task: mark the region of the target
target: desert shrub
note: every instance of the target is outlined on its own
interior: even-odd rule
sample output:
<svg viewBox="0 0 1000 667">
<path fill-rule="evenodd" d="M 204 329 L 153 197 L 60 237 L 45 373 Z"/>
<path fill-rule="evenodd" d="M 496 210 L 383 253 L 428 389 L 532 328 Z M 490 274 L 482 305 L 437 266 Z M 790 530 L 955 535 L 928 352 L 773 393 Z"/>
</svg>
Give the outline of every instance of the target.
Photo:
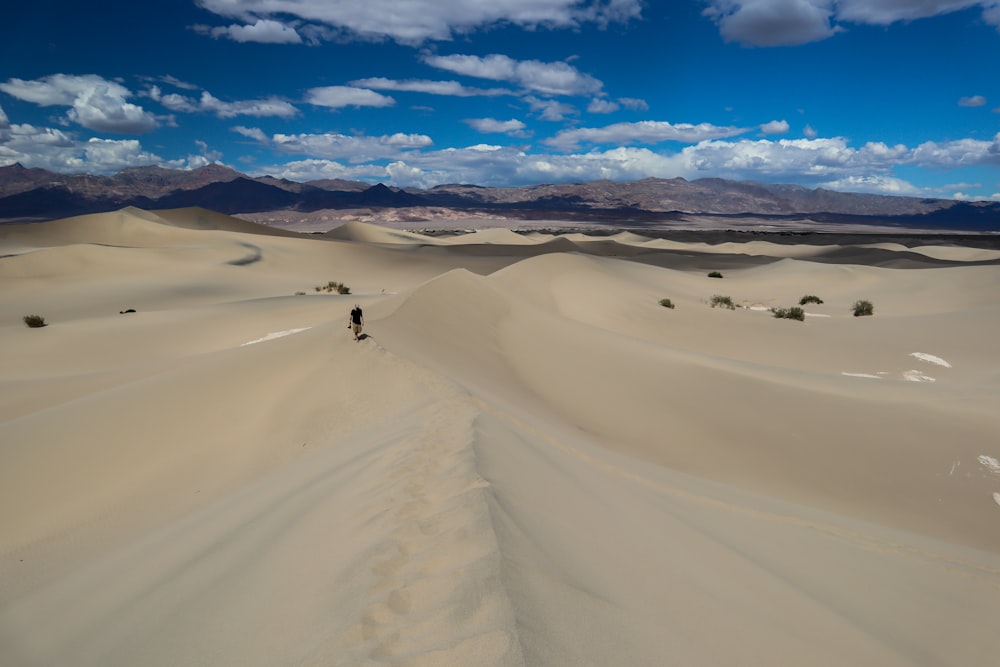
<svg viewBox="0 0 1000 667">
<path fill-rule="evenodd" d="M 306 292 L 302 291 L 297 291 L 296 293 L 295 291 L 295 296 L 299 296 L 306 295 Z"/>
<path fill-rule="evenodd" d="M 855 317 L 862 316 L 869 316 L 873 315 L 874 309 L 873 304 L 867 300 L 859 300 L 854 303 L 852 309 Z"/>
<path fill-rule="evenodd" d="M 725 307 L 731 310 L 735 310 L 736 307 L 730 296 L 714 295 L 711 298 L 710 303 L 713 308 L 718 307 Z"/>
<path fill-rule="evenodd" d="M 315 288 L 317 292 L 321 291 L 325 291 L 329 293 L 336 292 L 339 294 L 350 294 L 350 288 L 342 283 L 333 281 L 329 281 L 325 286 Z"/>
<path fill-rule="evenodd" d="M 32 314 L 34 315 L 27 315 L 23 317 L 24 324 L 30 328 L 40 328 L 46 326 L 45 318 L 41 316 Z"/>
<path fill-rule="evenodd" d="M 809 303 L 822 304 L 824 303 L 822 299 L 817 296 L 813 295 L 804 295 L 799 301 L 799 305 L 805 305 Z"/>
<path fill-rule="evenodd" d="M 772 308 L 771 311 L 774 315 L 775 318 L 793 319 L 801 321 L 804 321 L 805 313 L 801 307 L 782 308 Z"/>
<path fill-rule="evenodd" d="M 668 298 L 664 298 L 659 300 L 659 304 L 664 307 L 671 309 L 676 308 L 672 301 Z"/>
<path fill-rule="evenodd" d="M 713 272 L 708 273 L 708 277 L 713 278 L 723 278 L 723 274 L 721 272 L 715 271 L 711 271 Z"/>
</svg>

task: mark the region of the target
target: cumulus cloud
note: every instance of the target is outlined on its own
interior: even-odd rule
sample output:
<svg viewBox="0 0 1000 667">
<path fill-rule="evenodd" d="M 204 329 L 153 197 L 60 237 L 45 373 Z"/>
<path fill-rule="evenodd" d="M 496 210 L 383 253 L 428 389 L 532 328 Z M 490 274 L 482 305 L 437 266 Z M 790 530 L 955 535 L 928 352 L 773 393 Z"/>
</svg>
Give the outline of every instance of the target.
<svg viewBox="0 0 1000 667">
<path fill-rule="evenodd" d="M 202 112 L 214 113 L 220 118 L 233 118 L 238 116 L 290 118 L 298 114 L 297 108 L 288 102 L 275 97 L 258 100 L 247 100 L 228 102 L 220 100 L 207 91 L 202 92 L 200 98 L 196 99 L 173 93 L 165 94 L 156 86 L 152 86 L 148 92 L 149 97 L 172 111 L 189 113 Z"/>
<path fill-rule="evenodd" d="M 305 101 L 313 105 L 332 108 L 355 107 L 387 107 L 395 104 L 395 100 L 391 97 L 380 94 L 370 89 L 347 86 L 329 86 L 314 88 L 307 91 Z"/>
<path fill-rule="evenodd" d="M 248 24 L 281 18 L 294 17 L 305 24 L 300 30 L 312 29 L 312 34 L 322 34 L 315 28 L 327 28 L 326 38 L 342 35 L 351 35 L 366 39 L 388 38 L 404 44 L 417 44 L 430 40 L 450 40 L 456 35 L 498 24 L 508 24 L 529 28 L 574 28 L 590 22 L 603 27 L 614 22 L 624 22 L 640 16 L 642 0 L 410 0 L 404 3 L 393 0 L 367 0 L 360 2 L 340 0 L 195 0 L 201 7 L 222 17 L 236 19 Z M 227 32 L 220 35 L 231 37 Z"/>
<path fill-rule="evenodd" d="M 576 150 L 582 143 L 623 145 L 638 143 L 650 144 L 671 141 L 693 143 L 712 138 L 729 137 L 745 133 L 748 129 L 733 127 L 722 127 L 704 123 L 696 125 L 682 123 L 674 124 L 663 121 L 642 121 L 632 123 L 626 122 L 618 123 L 598 128 L 576 128 L 561 131 L 543 143 L 565 151 Z"/>
<path fill-rule="evenodd" d="M 831 23 L 834 3 L 830 0 L 710 0 L 704 13 L 718 25 L 720 33 L 726 41 L 757 46 L 791 46 L 826 39 L 837 31 Z"/>
<path fill-rule="evenodd" d="M 766 135 L 775 134 L 783 134 L 788 132 L 790 128 L 789 123 L 784 120 L 774 120 L 760 126 L 761 132 Z"/>
<path fill-rule="evenodd" d="M 881 174 L 862 176 L 850 176 L 821 183 L 818 185 L 826 189 L 849 192 L 866 192 L 898 196 L 919 196 L 926 194 L 921 189 L 902 179 Z"/>
<path fill-rule="evenodd" d="M 920 196 L 943 196 L 950 193 L 922 190 L 893 173 L 901 165 L 938 169 L 987 164 L 997 165 L 1000 154 L 1000 134 L 991 142 L 967 140 L 942 144 L 924 144 L 916 148 L 872 142 L 853 148 L 845 138 L 811 139 L 705 139 L 676 151 L 655 151 L 647 147 L 619 146 L 606 150 L 552 154 L 532 152 L 509 146 L 479 145 L 431 150 L 429 139 L 399 139 L 396 146 L 385 137 L 344 137 L 340 135 L 301 135 L 289 141 L 277 134 L 275 144 L 284 143 L 283 149 L 308 154 L 308 159 L 291 163 L 288 171 L 270 167 L 271 173 L 302 181 L 306 172 L 313 178 L 330 177 L 382 180 L 400 186 L 429 187 L 443 183 L 465 182 L 502 186 L 601 179 L 629 180 L 653 176 L 667 178 L 682 176 L 686 178 L 716 177 L 777 182 L 794 182 L 831 189 Z"/>
<path fill-rule="evenodd" d="M 974 95 L 976 96 L 965 97 L 961 97 L 958 102 L 958 106 L 969 107 L 978 107 L 986 105 L 986 98 L 980 95 Z"/>
<path fill-rule="evenodd" d="M 5 112 L 0 105 L 0 130 L 4 129 L 8 129 L 10 127 L 9 120 Z"/>
<path fill-rule="evenodd" d="M 428 135 L 398 133 L 373 137 L 365 136 L 353 136 L 336 133 L 324 133 L 322 134 L 273 134 L 270 143 L 273 147 L 283 152 L 303 154 L 318 158 L 339 159 L 347 159 L 352 162 L 359 162 L 398 157 L 413 149 L 426 148 L 434 143 Z"/>
<path fill-rule="evenodd" d="M 313 180 L 328 179 L 365 180 L 369 179 L 384 180 L 386 173 L 384 166 L 372 164 L 352 165 L 346 165 L 335 160 L 308 158 L 308 159 L 292 161 L 286 163 L 264 166 L 255 170 L 253 175 L 262 176 L 267 175 L 299 182 L 305 182 Z"/>
<path fill-rule="evenodd" d="M 156 154 L 144 149 L 138 139 L 114 140 L 95 138 L 79 141 L 62 130 L 35 126 L 28 124 L 12 124 L 0 133 L 0 163 L 7 164 L 18 162 L 29 167 L 37 167 L 63 173 L 83 172 L 105 174 L 114 173 L 126 167 L 168 163 Z"/>
<path fill-rule="evenodd" d="M 126 134 L 139 134 L 152 131 L 160 126 L 159 120 L 140 106 L 127 102 L 132 93 L 121 84 L 96 75 L 77 75 L 55 74 L 31 81 L 14 78 L 0 84 L 0 90 L 16 98 L 42 106 L 67 106 L 66 118 L 71 122 L 95 131 Z"/>
<path fill-rule="evenodd" d="M 572 96 L 595 95 L 600 92 L 603 86 L 602 82 L 582 72 L 565 62 L 544 62 L 535 60 L 519 61 L 502 54 L 493 54 L 485 56 L 465 55 L 449 55 L 445 56 L 425 54 L 423 58 L 425 63 L 431 66 L 461 75 L 492 80 L 509 82 L 518 86 L 529 92 L 552 96 Z"/>
<path fill-rule="evenodd" d="M 484 133 L 497 133 L 508 134 L 514 136 L 525 136 L 524 131 L 526 126 L 521 120 L 513 119 L 502 121 L 491 118 L 479 118 L 477 119 L 467 119 L 465 122 L 479 132 Z"/>
<path fill-rule="evenodd" d="M 302 43 L 302 38 L 298 33 L 295 28 L 275 20 L 265 19 L 259 19 L 251 24 L 210 28 L 206 31 L 214 38 L 224 37 L 237 42 L 250 42 L 280 44 L 295 44 Z"/>
<path fill-rule="evenodd" d="M 514 92 L 506 89 L 484 89 L 467 87 L 456 81 L 412 80 L 393 80 L 382 77 L 374 77 L 349 82 L 352 86 L 377 90 L 387 90 L 407 92 L 417 92 L 438 95 L 461 97 L 510 95 Z"/>
<path fill-rule="evenodd" d="M 965 139 L 943 142 L 926 142 L 918 146 L 913 150 L 910 162 L 918 166 L 936 169 L 951 169 L 968 166 L 989 166 L 1000 167 L 1000 132 L 990 141 L 971 139 Z"/>
<path fill-rule="evenodd" d="M 717 24 L 724 39 L 750 46 L 774 47 L 798 45 L 825 39 L 843 30 L 840 23 L 850 23 L 886 26 L 896 22 L 923 19 L 975 7 L 981 8 L 983 20 L 1000 28 L 1000 4 L 995 0 L 740 0 L 705 0 L 708 6 L 702 13 Z"/>
</svg>

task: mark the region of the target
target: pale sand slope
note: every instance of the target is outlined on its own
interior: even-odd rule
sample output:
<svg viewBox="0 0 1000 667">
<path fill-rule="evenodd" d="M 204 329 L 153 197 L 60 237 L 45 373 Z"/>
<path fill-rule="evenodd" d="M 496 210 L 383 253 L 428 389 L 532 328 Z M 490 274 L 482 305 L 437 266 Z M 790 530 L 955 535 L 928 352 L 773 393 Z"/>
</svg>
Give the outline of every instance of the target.
<svg viewBox="0 0 1000 667">
<path fill-rule="evenodd" d="M 40 225 L 0 228 L 0 513 L 0 665 L 993 665 L 1000 650 L 1000 505 L 1000 358 L 994 345 L 1000 310 L 993 295 L 1000 271 L 980 251 L 922 248 L 928 268 L 884 269 L 891 246 L 798 252 L 757 242 L 748 248 L 651 247 L 641 236 L 517 241 L 500 231 L 437 239 L 355 224 L 328 237 L 293 238 L 195 209 L 151 213 L 131 210 Z M 767 311 L 711 309 L 713 293 L 755 307 L 792 306 L 806 293 L 821 296 L 805 322 L 773 319 Z M 353 303 L 365 306 L 368 338 L 356 344 L 345 325 Z M 860 297 L 875 303 L 876 317 L 853 318 L 849 306 Z M 355 295 L 314 293 L 330 279 L 347 283 Z M 51 326 L 28 330 L 19 316 L 37 311 Z M 704 268 L 722 263 L 726 279 L 709 279 Z"/>
</svg>

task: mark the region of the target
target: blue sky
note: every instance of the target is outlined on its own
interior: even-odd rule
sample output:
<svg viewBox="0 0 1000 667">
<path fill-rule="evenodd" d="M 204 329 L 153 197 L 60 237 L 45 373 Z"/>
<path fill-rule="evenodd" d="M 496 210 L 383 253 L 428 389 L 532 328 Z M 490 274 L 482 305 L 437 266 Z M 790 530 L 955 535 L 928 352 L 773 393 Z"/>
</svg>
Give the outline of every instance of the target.
<svg viewBox="0 0 1000 667">
<path fill-rule="evenodd" d="M 35 0 L 8 4 L 0 30 L 0 166 L 16 162 L 57 171 L 109 174 L 134 165 L 194 168 L 215 161 L 252 175 L 268 174 L 298 180 L 341 178 L 409 187 L 461 182 L 499 186 L 609 179 L 722 177 L 876 193 L 1000 201 L 1000 0 L 206 0 L 108 1 L 96 3 Z"/>
</svg>

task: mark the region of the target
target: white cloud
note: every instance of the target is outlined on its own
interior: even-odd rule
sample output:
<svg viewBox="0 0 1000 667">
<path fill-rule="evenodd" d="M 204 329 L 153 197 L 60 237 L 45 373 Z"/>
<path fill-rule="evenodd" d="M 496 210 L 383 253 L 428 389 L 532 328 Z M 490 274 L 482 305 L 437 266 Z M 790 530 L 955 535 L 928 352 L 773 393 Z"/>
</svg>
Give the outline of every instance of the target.
<svg viewBox="0 0 1000 667">
<path fill-rule="evenodd" d="M 567 116 L 573 115 L 577 113 L 577 109 L 573 106 L 550 99 L 543 99 L 532 96 L 528 96 L 523 99 L 529 104 L 532 111 L 539 115 L 537 116 L 544 120 L 556 122 L 565 120 Z"/>
<path fill-rule="evenodd" d="M 159 127 L 160 123 L 156 117 L 139 106 L 126 101 L 132 93 L 119 83 L 107 80 L 97 75 L 77 75 L 56 74 L 31 81 L 14 78 L 0 84 L 0 90 L 16 98 L 42 106 L 70 106 L 66 114 L 68 120 L 91 130 L 113 133 L 137 134 L 149 132 Z"/>
<path fill-rule="evenodd" d="M 163 94 L 157 86 L 152 86 L 148 92 L 149 97 L 172 111 L 189 113 L 204 112 L 213 113 L 220 118 L 231 118 L 239 116 L 291 118 L 298 114 L 296 107 L 288 102 L 275 97 L 259 100 L 244 100 L 232 102 L 225 102 L 217 98 L 207 91 L 203 91 L 197 100 L 175 93 Z"/>
<path fill-rule="evenodd" d="M 196 158 L 204 161 L 204 164 L 219 163 L 221 162 L 223 155 L 221 151 L 210 148 L 206 141 L 199 140 L 195 140 L 195 144 L 199 149 L 199 154 L 196 156 L 189 156 L 189 162 L 194 160 Z"/>
<path fill-rule="evenodd" d="M 194 84 L 188 83 L 170 75 L 167 75 L 159 78 L 159 80 L 174 87 L 187 90 L 196 90 L 200 87 Z"/>
<path fill-rule="evenodd" d="M 479 132 L 484 133 L 498 133 L 509 134 L 515 136 L 524 136 L 524 131 L 526 126 L 522 121 L 515 119 L 504 121 L 497 120 L 492 118 L 481 118 L 477 119 L 467 119 L 465 122 Z"/>
<path fill-rule="evenodd" d="M 543 143 L 564 151 L 575 150 L 583 143 L 621 145 L 639 143 L 658 143 L 666 141 L 677 141 L 687 143 L 695 143 L 707 139 L 735 136 L 746 132 L 746 128 L 720 127 L 705 123 L 696 125 L 688 124 L 673 124 L 662 121 L 620 122 L 600 128 L 578 128 L 561 131 Z"/>
<path fill-rule="evenodd" d="M 756 46 L 790 46 L 826 39 L 837 31 L 830 23 L 833 12 L 833 0 L 709 0 L 709 6 L 704 13 L 718 25 L 722 36 L 727 41 Z"/>
<path fill-rule="evenodd" d="M 237 42 L 250 42 L 280 44 L 295 44 L 302 43 L 302 38 L 294 28 L 274 20 L 264 19 L 258 19 L 255 23 L 244 25 L 232 25 L 225 27 L 219 27 L 211 28 L 209 32 L 214 38 L 225 37 Z"/>
<path fill-rule="evenodd" d="M 248 138 L 253 139 L 261 143 L 265 143 L 268 140 L 265 134 L 260 128 L 253 128 L 242 126 L 236 126 L 230 129 L 237 133 Z"/>
<path fill-rule="evenodd" d="M 904 180 L 880 174 L 865 176 L 850 176 L 821 183 L 820 186 L 826 189 L 849 192 L 864 192 L 900 196 L 919 196 L 924 193 L 918 188 Z"/>
<path fill-rule="evenodd" d="M 974 95 L 976 96 L 965 97 L 961 97 L 958 102 L 958 106 L 969 107 L 978 107 L 987 105 L 986 98 L 980 95 Z"/>
<path fill-rule="evenodd" d="M 8 129 L 10 126 L 9 120 L 5 112 L 0 105 L 0 130 L 4 129 Z"/>
<path fill-rule="evenodd" d="M 95 165 L 101 165 L 101 169 L 105 171 L 117 171 L 126 167 L 141 164 L 154 164 L 162 160 L 156 155 L 144 150 L 138 140 L 109 140 L 97 138 L 90 138 L 83 146 L 84 156 L 79 165 L 80 169 L 91 168 Z"/>
<path fill-rule="evenodd" d="M 767 47 L 796 45 L 822 40 L 844 30 L 838 23 L 849 23 L 886 26 L 896 22 L 924 19 L 974 7 L 981 7 L 983 21 L 1000 28 L 1000 3 L 995 0 L 706 0 L 709 6 L 703 13 L 717 24 L 724 39 L 746 45 Z"/>
<path fill-rule="evenodd" d="M 565 62 L 544 62 L 535 60 L 519 61 L 502 54 L 493 54 L 485 56 L 465 55 L 450 55 L 444 56 L 425 54 L 423 60 L 430 66 L 466 76 L 510 82 L 534 93 L 556 96 L 561 95 L 571 96 L 594 95 L 600 92 L 603 85 L 599 80 L 581 72 Z"/>
<path fill-rule="evenodd" d="M 218 15 L 251 23 L 266 19 L 294 17 L 308 23 L 298 30 L 303 33 L 308 27 L 313 35 L 324 34 L 316 27 L 329 27 L 327 39 L 340 35 L 354 35 L 367 39 L 389 38 L 405 44 L 418 44 L 428 40 L 450 40 L 456 35 L 498 24 L 509 24 L 524 27 L 574 28 L 590 22 L 603 26 L 613 22 L 624 22 L 640 16 L 641 0 L 412 0 L 403 3 L 396 0 L 367 0 L 360 2 L 345 0 L 196 0 L 201 7 Z"/>
<path fill-rule="evenodd" d="M 383 179 L 386 175 L 385 166 L 368 164 L 348 166 L 334 160 L 309 158 L 304 160 L 293 161 L 282 164 L 262 167 L 254 172 L 258 176 L 268 175 L 300 182 L 324 179 L 343 179 L 350 180 Z"/>
<path fill-rule="evenodd" d="M 909 162 L 918 166 L 936 169 L 950 169 L 968 166 L 1000 166 L 1000 133 L 996 133 L 992 141 L 987 141 L 972 139 L 965 139 L 943 142 L 926 142 L 916 147 Z"/>
<path fill-rule="evenodd" d="M 346 159 L 355 163 L 388 158 L 396 158 L 413 149 L 426 148 L 434 143 L 427 135 L 398 133 L 373 137 L 363 136 L 352 136 L 335 133 L 323 134 L 274 134 L 271 139 L 271 145 L 278 150 L 290 153 L 298 153 L 320 158 L 335 159 Z"/>
<path fill-rule="evenodd" d="M 620 105 L 628 109 L 639 111 L 649 111 L 649 104 L 644 100 L 636 98 L 632 98 L 622 97 L 617 100 Z"/>
<path fill-rule="evenodd" d="M 395 104 L 395 100 L 391 97 L 383 95 L 369 89 L 346 86 L 328 86 L 315 88 L 307 91 L 305 101 L 310 104 L 332 108 L 355 107 L 387 107 Z"/>
<path fill-rule="evenodd" d="M 812 139 L 816 137 L 818 133 L 811 125 L 807 124 L 803 129 L 803 134 L 808 138 Z"/>
<path fill-rule="evenodd" d="M 620 105 L 617 103 L 604 98 L 595 98 L 588 104 L 587 111 L 591 113 L 596 113 L 605 114 L 612 113 L 620 109 Z"/>
<path fill-rule="evenodd" d="M 777 134 L 783 134 L 788 132 L 790 128 L 789 124 L 786 120 L 777 121 L 779 120 L 774 120 L 760 126 L 762 133 L 766 135 Z"/>
<path fill-rule="evenodd" d="M 987 12 L 991 6 L 996 7 L 996 0 L 920 0 L 916 1 L 894 0 L 838 0 L 838 15 L 841 20 L 864 24 L 887 25 L 900 21 L 909 21 L 941 15 L 968 8 L 979 6 Z"/>
<path fill-rule="evenodd" d="M 115 94 L 122 98 L 128 95 L 128 91 L 119 84 L 107 81 L 102 77 L 95 75 L 80 76 L 60 74 L 55 74 L 37 80 L 29 81 L 13 78 L 4 83 L 0 83 L 1 90 L 19 99 L 43 106 L 71 106 L 76 98 L 102 86 L 108 89 L 109 94 Z"/>
<path fill-rule="evenodd" d="M 420 92 L 430 94 L 461 97 L 484 96 L 513 95 L 513 91 L 505 89 L 483 89 L 467 87 L 456 81 L 408 80 L 393 80 L 381 77 L 374 77 L 349 82 L 352 86 L 377 90 L 389 90 L 407 92 Z"/>
<path fill-rule="evenodd" d="M 851 175 L 855 170 L 868 174 L 877 163 L 877 170 L 883 170 L 887 151 L 881 146 L 868 146 L 860 151 L 849 147 L 843 138 L 825 139 L 740 140 L 735 142 L 719 141 L 705 141 L 683 149 L 682 153 L 690 173 L 702 173 L 718 177 L 737 178 L 755 177 L 778 180 L 795 173 L 799 181 L 802 177 L 827 180 L 843 175 Z"/>
<path fill-rule="evenodd" d="M 873 141 L 855 149 L 842 137 L 823 139 L 706 139 L 677 151 L 655 151 L 645 147 L 619 146 L 610 149 L 560 154 L 530 153 L 516 147 L 479 144 L 465 147 L 430 150 L 430 139 L 419 135 L 390 135 L 386 137 L 345 137 L 341 135 L 275 136 L 273 145 L 280 150 L 308 154 L 309 159 L 270 168 L 268 172 L 296 180 L 333 177 L 384 181 L 400 186 L 431 187 L 438 184 L 460 182 L 502 186 L 601 179 L 630 180 L 648 177 L 713 177 L 776 182 L 792 182 L 838 190 L 919 196 L 941 196 L 947 193 L 918 187 L 892 173 L 899 165 L 913 165 L 930 169 L 947 169 L 970 164 L 983 164 L 1000 156 L 1000 136 L 993 142 L 960 141 L 912 148 Z M 958 191 L 960 185 L 947 186 Z"/>
<path fill-rule="evenodd" d="M 983 8 L 983 12 L 982 16 L 984 21 L 989 24 L 997 26 L 1000 31 L 1000 2 L 985 2 L 982 4 Z M 992 196 L 995 200 L 999 196 L 995 194 Z"/>
<path fill-rule="evenodd" d="M 138 140 L 113 140 L 94 138 L 79 142 L 59 129 L 39 127 L 28 124 L 12 124 L 0 134 L 0 163 L 9 164 L 17 162 L 29 167 L 37 167 L 64 173 L 81 172 L 103 174 L 114 173 L 126 167 L 156 164 L 169 164 L 160 157 L 144 149 Z"/>
<path fill-rule="evenodd" d="M 201 108 L 213 112 L 221 118 L 231 118 L 236 116 L 271 117 L 289 118 L 295 116 L 298 112 L 294 106 L 287 102 L 274 97 L 261 100 L 247 100 L 232 102 L 224 102 L 204 91 L 201 97 L 200 104 Z"/>
</svg>

